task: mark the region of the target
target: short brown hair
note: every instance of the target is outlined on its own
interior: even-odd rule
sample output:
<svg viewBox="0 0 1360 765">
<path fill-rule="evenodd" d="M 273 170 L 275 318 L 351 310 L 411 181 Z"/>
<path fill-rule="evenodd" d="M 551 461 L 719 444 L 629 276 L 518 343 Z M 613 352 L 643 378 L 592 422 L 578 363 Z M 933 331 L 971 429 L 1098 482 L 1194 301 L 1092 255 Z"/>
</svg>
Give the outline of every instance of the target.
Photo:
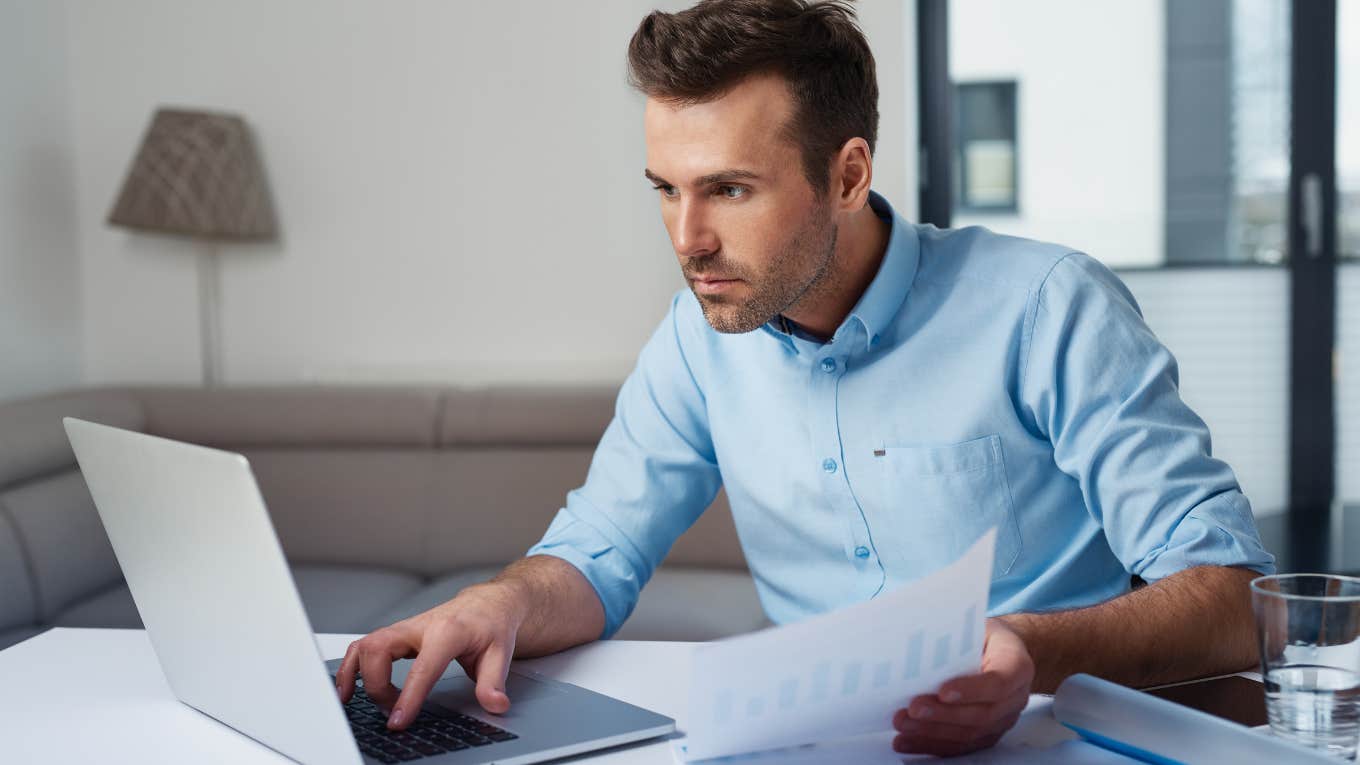
<svg viewBox="0 0 1360 765">
<path fill-rule="evenodd" d="M 831 0 L 815 3 L 804 0 L 704 0 L 676 14 L 654 11 L 643 19 L 628 47 L 629 81 L 649 97 L 680 103 L 701 103 L 717 99 L 748 75 L 770 72 L 784 77 L 795 102 L 794 116 L 784 131 L 801 149 L 804 176 L 820 196 L 828 188 L 831 158 L 850 138 L 863 137 L 873 154 L 878 123 L 877 90 L 874 59 L 848 0 Z"/>
</svg>

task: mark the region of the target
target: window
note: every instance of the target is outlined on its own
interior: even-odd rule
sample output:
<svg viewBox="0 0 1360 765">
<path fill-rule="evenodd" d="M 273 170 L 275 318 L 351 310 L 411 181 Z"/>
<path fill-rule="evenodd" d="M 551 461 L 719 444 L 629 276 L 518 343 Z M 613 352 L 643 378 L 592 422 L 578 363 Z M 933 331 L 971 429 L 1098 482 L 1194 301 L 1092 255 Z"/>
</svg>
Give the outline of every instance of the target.
<svg viewBox="0 0 1360 765">
<path fill-rule="evenodd" d="M 1016 96 L 1016 82 L 963 82 L 955 85 L 956 125 L 954 169 L 958 194 L 955 204 L 958 209 L 974 212 L 1016 212 L 1018 203 L 1017 183 Z"/>
</svg>

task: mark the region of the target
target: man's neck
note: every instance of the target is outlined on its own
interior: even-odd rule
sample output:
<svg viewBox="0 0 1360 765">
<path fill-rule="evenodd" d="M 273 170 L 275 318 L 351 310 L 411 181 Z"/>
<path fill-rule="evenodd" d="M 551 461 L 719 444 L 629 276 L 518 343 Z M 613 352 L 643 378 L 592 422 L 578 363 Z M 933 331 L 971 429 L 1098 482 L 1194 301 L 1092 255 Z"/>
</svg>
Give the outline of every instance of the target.
<svg viewBox="0 0 1360 765">
<path fill-rule="evenodd" d="M 877 273 L 885 253 L 892 225 L 882 218 L 866 203 L 860 210 L 850 214 L 840 227 L 831 269 L 820 289 L 815 288 L 783 316 L 817 338 L 829 339 L 857 303 Z"/>
</svg>

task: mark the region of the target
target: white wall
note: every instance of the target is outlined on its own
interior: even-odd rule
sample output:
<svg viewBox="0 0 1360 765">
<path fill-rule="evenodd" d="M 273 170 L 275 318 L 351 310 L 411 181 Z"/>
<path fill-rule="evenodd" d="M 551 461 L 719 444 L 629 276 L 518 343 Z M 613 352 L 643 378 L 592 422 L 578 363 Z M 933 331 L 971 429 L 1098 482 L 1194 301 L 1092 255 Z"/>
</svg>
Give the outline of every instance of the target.
<svg viewBox="0 0 1360 765">
<path fill-rule="evenodd" d="M 0 401 L 77 384 L 80 376 L 80 301 L 75 230 L 75 205 L 64 96 L 65 58 L 60 6 L 23 0 L 0 0 Z"/>
<path fill-rule="evenodd" d="M 289 3 L 164 0 L 69 0 L 70 91 L 78 177 L 87 381 L 94 384 L 124 381 L 194 382 L 199 374 L 196 290 L 191 246 L 182 241 L 110 229 L 103 222 L 154 107 L 163 104 L 235 111 L 254 127 L 284 232 L 278 243 L 225 248 L 222 301 L 225 380 L 231 383 L 312 381 L 363 382 L 617 381 L 625 375 L 681 280 L 651 192 L 643 178 L 642 98 L 625 86 L 626 42 L 653 0 L 562 3 L 531 0 Z M 879 59 L 883 120 L 877 187 L 915 213 L 915 181 L 905 163 L 915 132 L 907 133 L 906 105 L 915 81 L 903 46 L 911 24 L 901 0 L 869 0 L 860 4 L 863 21 Z"/>
<path fill-rule="evenodd" d="M 1014 235 L 1059 242 L 1088 253 L 1112 266 L 1159 265 L 1164 261 L 1165 54 L 1164 3 L 1152 0 L 952 0 L 950 4 L 950 68 L 953 81 L 1015 80 L 1017 84 L 1018 213 L 958 214 L 953 226 L 982 225 Z"/>
</svg>

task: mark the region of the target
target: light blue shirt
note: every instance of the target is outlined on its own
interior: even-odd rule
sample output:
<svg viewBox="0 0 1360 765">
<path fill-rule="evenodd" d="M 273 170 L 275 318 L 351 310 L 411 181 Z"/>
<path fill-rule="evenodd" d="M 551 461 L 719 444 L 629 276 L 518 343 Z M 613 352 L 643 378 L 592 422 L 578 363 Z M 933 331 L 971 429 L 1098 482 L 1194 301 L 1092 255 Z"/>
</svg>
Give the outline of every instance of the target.
<svg viewBox="0 0 1360 765">
<path fill-rule="evenodd" d="M 946 230 L 908 223 L 874 192 L 869 205 L 892 226 L 887 248 L 876 277 L 828 343 L 783 333 L 777 321 L 747 334 L 721 334 L 709 327 L 689 290 L 680 291 L 625 382 L 583 486 L 573 491 L 531 554 L 555 555 L 577 566 L 601 597 L 609 637 L 625 622 L 647 581 L 672 545 L 725 486 L 741 542 L 766 614 L 780 624 L 867 599 L 952 561 L 991 526 L 998 532 L 990 599 L 990 614 L 1087 606 L 1127 592 L 1130 572 L 1150 581 L 1201 564 L 1244 566 L 1271 574 L 1275 560 L 1261 545 L 1249 504 L 1228 464 L 1211 457 L 1208 427 L 1179 397 L 1177 363 L 1145 324 L 1133 297 L 1114 273 L 1087 255 L 1053 244 L 1000 235 L 980 227 Z"/>
</svg>

